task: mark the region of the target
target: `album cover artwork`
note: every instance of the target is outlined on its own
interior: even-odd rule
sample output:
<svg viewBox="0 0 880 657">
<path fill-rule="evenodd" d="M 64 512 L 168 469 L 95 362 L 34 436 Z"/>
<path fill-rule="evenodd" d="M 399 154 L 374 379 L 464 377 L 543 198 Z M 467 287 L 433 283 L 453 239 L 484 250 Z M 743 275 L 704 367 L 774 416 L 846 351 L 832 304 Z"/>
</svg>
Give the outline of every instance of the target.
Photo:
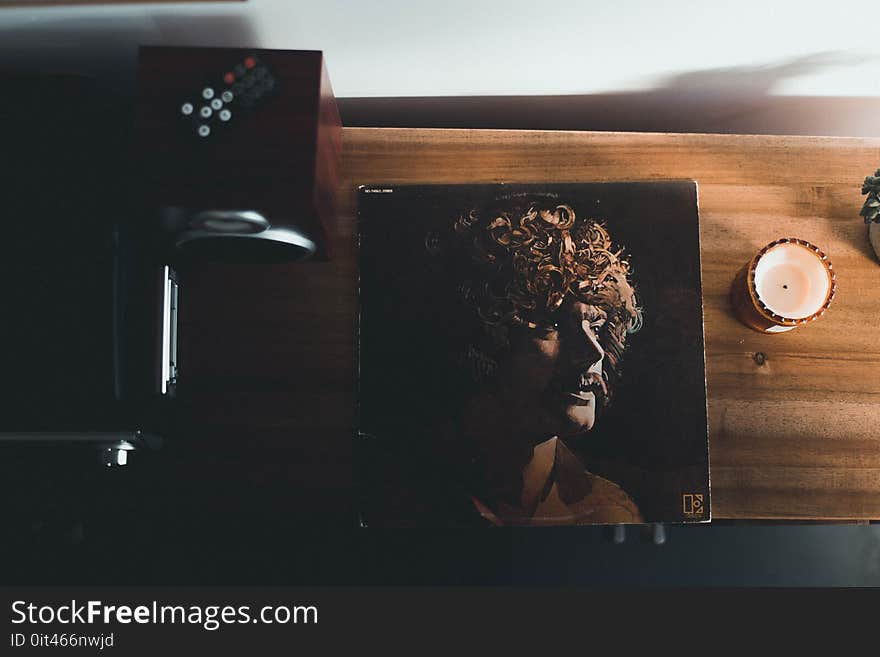
<svg viewBox="0 0 880 657">
<path fill-rule="evenodd" d="M 356 452 L 359 515 L 362 526 L 529 526 L 708 521 L 711 517 L 697 187 L 693 181 L 615 183 L 365 186 L 359 191 L 360 307 L 359 334 L 359 425 Z"/>
</svg>

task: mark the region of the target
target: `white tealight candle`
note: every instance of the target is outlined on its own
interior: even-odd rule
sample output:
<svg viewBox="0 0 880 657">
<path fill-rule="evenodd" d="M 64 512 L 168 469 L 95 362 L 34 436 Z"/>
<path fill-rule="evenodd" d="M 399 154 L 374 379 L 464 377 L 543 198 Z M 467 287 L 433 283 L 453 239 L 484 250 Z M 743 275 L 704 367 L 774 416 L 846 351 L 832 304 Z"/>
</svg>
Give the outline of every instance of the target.
<svg viewBox="0 0 880 657">
<path fill-rule="evenodd" d="M 831 301 L 836 289 L 835 277 L 830 263 L 824 253 L 810 243 L 794 238 L 785 238 L 767 245 L 744 267 L 735 281 L 732 290 L 732 296 L 737 317 L 749 326 L 763 332 L 774 333 L 787 331 L 817 318 L 824 313 Z"/>
</svg>

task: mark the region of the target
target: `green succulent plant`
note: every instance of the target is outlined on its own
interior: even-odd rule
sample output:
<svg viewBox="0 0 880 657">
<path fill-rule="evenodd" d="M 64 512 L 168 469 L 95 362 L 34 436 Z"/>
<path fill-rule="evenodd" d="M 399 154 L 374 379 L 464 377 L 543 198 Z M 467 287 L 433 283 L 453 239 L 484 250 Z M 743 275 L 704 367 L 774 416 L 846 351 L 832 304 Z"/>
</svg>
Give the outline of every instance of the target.
<svg viewBox="0 0 880 657">
<path fill-rule="evenodd" d="M 880 223 L 880 169 L 877 169 L 873 176 L 867 176 L 862 185 L 861 193 L 868 195 L 859 214 L 864 217 L 866 223 Z"/>
</svg>

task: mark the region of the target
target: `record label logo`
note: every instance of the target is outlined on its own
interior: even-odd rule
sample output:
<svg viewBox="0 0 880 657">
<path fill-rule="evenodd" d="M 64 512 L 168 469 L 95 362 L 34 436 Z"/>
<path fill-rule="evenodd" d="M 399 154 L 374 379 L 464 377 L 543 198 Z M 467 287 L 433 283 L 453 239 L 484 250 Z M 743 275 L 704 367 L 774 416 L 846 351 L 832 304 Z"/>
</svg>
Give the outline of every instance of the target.
<svg viewBox="0 0 880 657">
<path fill-rule="evenodd" d="M 703 504 L 704 496 L 703 494 L 685 494 L 682 496 L 683 502 L 683 513 L 686 515 L 702 515 L 704 512 L 704 508 Z"/>
</svg>

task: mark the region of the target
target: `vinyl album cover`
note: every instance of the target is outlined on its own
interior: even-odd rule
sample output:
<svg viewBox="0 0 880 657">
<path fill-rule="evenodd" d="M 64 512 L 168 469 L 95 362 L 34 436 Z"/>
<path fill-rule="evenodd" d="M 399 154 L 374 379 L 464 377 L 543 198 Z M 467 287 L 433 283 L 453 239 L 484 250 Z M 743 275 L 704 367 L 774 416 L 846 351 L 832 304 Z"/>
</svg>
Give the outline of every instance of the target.
<svg viewBox="0 0 880 657">
<path fill-rule="evenodd" d="M 360 416 L 356 452 L 360 523 L 369 526 L 524 526 L 709 521 L 710 515 L 707 420 L 697 192 L 694 181 L 632 183 L 363 186 L 359 195 L 360 268 L 359 377 Z"/>
</svg>

